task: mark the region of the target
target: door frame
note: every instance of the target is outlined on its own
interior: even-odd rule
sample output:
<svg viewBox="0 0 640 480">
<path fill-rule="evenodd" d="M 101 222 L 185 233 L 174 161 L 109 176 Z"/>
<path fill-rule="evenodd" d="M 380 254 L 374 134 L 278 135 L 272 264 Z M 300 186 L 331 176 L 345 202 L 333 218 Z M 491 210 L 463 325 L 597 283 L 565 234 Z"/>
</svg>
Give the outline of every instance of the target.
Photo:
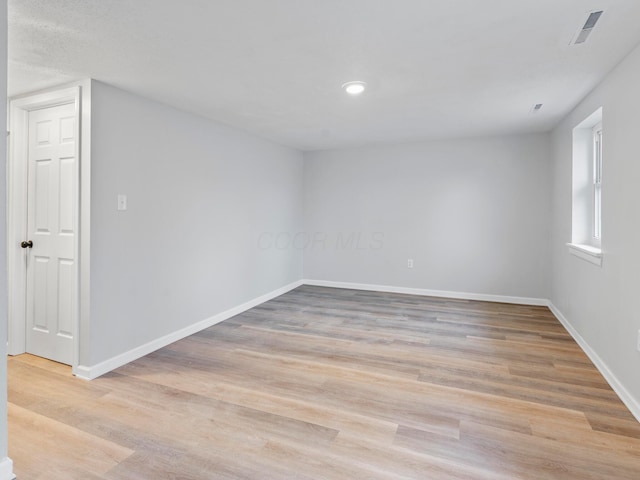
<svg viewBox="0 0 640 480">
<path fill-rule="evenodd" d="M 91 80 L 84 80 L 52 89 L 23 95 L 9 99 L 9 142 L 7 169 L 7 264 L 8 286 L 8 355 L 18 355 L 26 352 L 26 273 L 23 249 L 19 247 L 27 228 L 27 182 L 28 126 L 29 112 L 40 109 L 71 103 L 75 105 L 76 126 L 77 132 L 76 153 L 78 160 L 77 202 L 75 255 L 77 260 L 75 272 L 76 292 L 72 329 L 73 337 L 72 373 L 77 375 L 83 349 L 82 335 L 88 333 L 89 313 L 89 292 L 90 182 Z"/>
</svg>

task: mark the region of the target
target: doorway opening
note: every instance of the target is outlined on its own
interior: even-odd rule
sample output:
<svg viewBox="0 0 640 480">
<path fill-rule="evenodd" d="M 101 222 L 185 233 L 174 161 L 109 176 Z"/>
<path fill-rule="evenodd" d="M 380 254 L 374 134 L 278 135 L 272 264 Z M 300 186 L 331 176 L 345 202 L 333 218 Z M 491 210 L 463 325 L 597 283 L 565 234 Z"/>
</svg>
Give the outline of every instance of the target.
<svg viewBox="0 0 640 480">
<path fill-rule="evenodd" d="M 81 324 L 88 319 L 88 204 L 90 133 L 89 116 L 90 80 L 73 85 L 10 99 L 9 124 L 7 243 L 9 315 L 8 354 L 13 355 L 28 353 L 69 365 L 76 375 L 80 361 L 80 340 Z"/>
</svg>

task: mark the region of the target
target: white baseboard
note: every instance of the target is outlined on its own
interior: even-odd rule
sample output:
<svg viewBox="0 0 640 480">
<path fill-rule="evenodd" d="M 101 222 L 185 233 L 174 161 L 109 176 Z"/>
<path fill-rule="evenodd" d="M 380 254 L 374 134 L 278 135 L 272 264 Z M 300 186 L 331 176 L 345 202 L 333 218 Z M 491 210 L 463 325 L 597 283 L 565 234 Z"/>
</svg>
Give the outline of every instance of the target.
<svg viewBox="0 0 640 480">
<path fill-rule="evenodd" d="M 640 402 L 633 397 L 602 360 L 552 302 L 546 299 L 526 297 L 520 297 L 422 289 L 392 286 L 329 281 L 308 279 L 297 281 L 192 325 L 152 341 L 93 366 L 78 366 L 74 374 L 82 379 L 91 380 L 177 341 L 246 311 L 303 285 L 416 295 L 469 300 L 540 306 L 547 306 L 572 336 L 637 420 L 640 422 Z M 0 480 L 14 480 L 11 459 L 6 458 L 0 462 Z"/>
<path fill-rule="evenodd" d="M 627 407 L 636 419 L 640 422 L 640 402 L 629 393 L 629 392 L 612 372 L 606 364 L 571 324 L 557 307 L 549 300 L 548 306 L 552 312 L 558 319 L 582 349 L 622 401 Z"/>
<path fill-rule="evenodd" d="M 91 380 L 175 342 L 241 313 L 292 290 L 304 284 L 309 285 L 351 289 L 398 293 L 427 296 L 509 303 L 533 305 L 547 305 L 549 301 L 542 299 L 478 294 L 433 290 L 339 282 L 312 280 L 301 280 L 290 284 L 238 306 L 218 314 L 182 329 L 159 338 L 92 366 L 79 365 L 73 372 L 79 378 Z"/>
<path fill-rule="evenodd" d="M 469 300 L 473 300 L 493 302 L 515 304 L 542 306 L 548 306 L 548 300 L 539 298 L 521 297 L 469 293 L 463 292 L 445 291 L 381 285 L 365 284 L 319 280 L 302 280 L 305 285 L 370 291 L 416 295 Z"/>
<path fill-rule="evenodd" d="M 297 281 L 292 283 L 213 316 L 182 329 L 152 341 L 92 366 L 78 366 L 73 373 L 78 377 L 87 380 L 91 380 L 175 342 L 221 322 L 290 291 L 302 285 L 303 281 Z"/>
<path fill-rule="evenodd" d="M 558 319 L 590 359 L 635 418 L 640 422 L 640 401 L 633 397 L 613 373 L 606 364 L 577 331 L 560 311 L 550 300 L 538 298 L 520 297 L 466 293 L 462 292 L 443 291 L 390 286 L 318 280 L 303 280 L 304 285 L 383 292 L 458 299 L 475 300 L 505 303 L 540 306 L 547 306 Z"/>
<path fill-rule="evenodd" d="M 0 461 L 0 480 L 13 480 L 16 478 L 13 472 L 13 463 L 11 459 L 6 457 Z"/>
</svg>

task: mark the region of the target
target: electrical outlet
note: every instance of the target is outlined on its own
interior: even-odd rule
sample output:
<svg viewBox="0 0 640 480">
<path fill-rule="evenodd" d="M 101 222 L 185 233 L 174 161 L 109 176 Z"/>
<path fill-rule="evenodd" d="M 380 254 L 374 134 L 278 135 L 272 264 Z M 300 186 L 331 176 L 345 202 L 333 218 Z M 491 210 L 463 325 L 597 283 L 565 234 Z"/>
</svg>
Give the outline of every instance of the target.
<svg viewBox="0 0 640 480">
<path fill-rule="evenodd" d="M 414 266 L 414 264 L 413 259 L 408 259 L 407 264 L 408 268 L 413 268 Z"/>
</svg>

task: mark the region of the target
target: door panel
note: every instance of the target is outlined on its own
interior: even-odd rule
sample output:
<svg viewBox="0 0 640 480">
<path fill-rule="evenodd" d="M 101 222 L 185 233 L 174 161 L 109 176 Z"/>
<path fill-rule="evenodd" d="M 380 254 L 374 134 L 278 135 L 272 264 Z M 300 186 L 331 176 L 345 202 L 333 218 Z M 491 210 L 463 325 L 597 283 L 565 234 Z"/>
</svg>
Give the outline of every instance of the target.
<svg viewBox="0 0 640 480">
<path fill-rule="evenodd" d="M 33 241 L 33 248 L 26 248 L 27 262 L 27 292 L 26 305 L 27 323 L 26 342 L 27 352 L 70 365 L 73 358 L 73 329 L 77 293 L 75 256 L 77 235 L 73 228 L 77 223 L 77 188 L 78 166 L 76 155 L 77 129 L 74 104 L 68 104 L 29 112 L 27 239 Z"/>
</svg>

